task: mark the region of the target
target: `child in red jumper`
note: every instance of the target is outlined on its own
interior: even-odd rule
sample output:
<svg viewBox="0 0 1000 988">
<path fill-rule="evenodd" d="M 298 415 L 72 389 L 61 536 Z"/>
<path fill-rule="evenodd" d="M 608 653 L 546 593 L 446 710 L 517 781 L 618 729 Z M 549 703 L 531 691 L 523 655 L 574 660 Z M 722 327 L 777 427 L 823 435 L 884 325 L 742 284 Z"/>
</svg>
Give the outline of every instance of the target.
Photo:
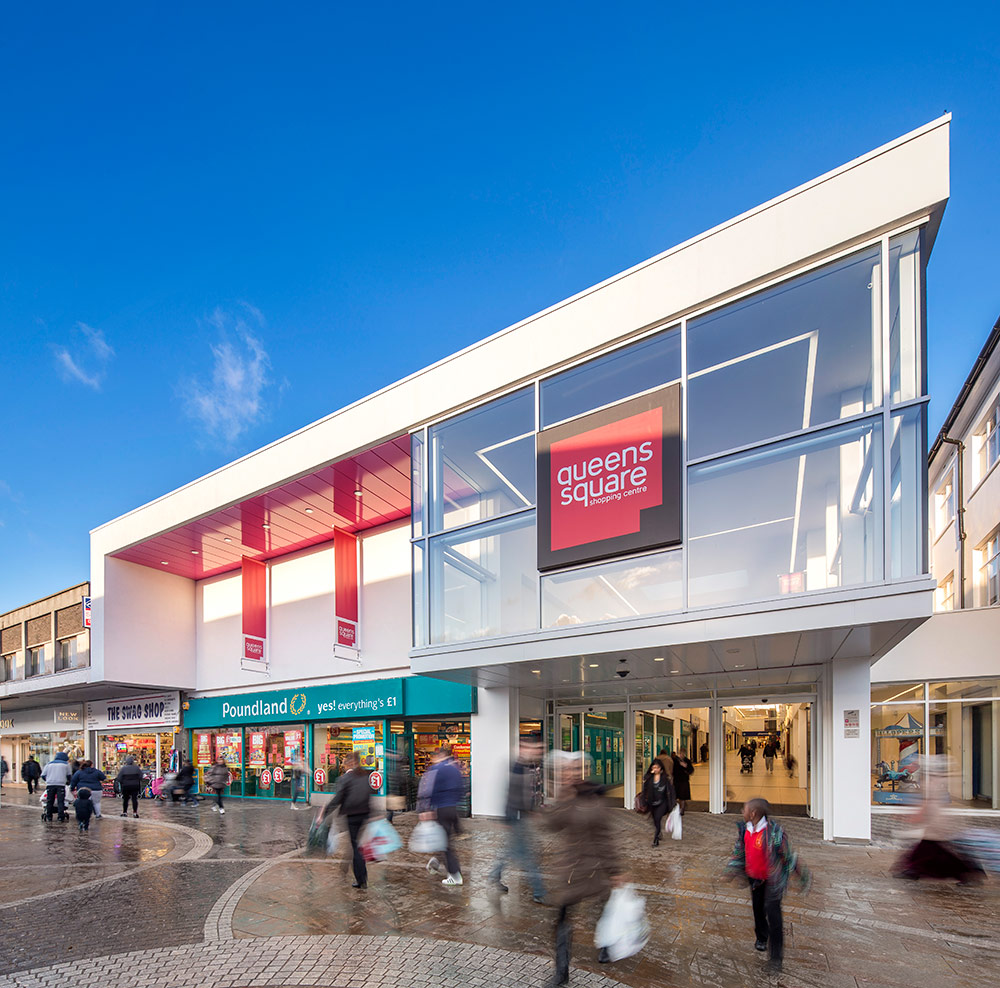
<svg viewBox="0 0 1000 988">
<path fill-rule="evenodd" d="M 790 874 L 794 872 L 805 889 L 811 880 L 808 872 L 799 862 L 782 827 L 771 816 L 770 804 L 764 799 L 756 798 L 748 801 L 743 808 L 743 821 L 738 826 L 738 833 L 733 852 L 727 866 L 731 873 L 745 875 L 750 885 L 754 915 L 756 939 L 755 946 L 758 951 L 768 950 L 771 966 L 780 970 L 783 958 L 783 923 L 781 905 Z"/>
</svg>

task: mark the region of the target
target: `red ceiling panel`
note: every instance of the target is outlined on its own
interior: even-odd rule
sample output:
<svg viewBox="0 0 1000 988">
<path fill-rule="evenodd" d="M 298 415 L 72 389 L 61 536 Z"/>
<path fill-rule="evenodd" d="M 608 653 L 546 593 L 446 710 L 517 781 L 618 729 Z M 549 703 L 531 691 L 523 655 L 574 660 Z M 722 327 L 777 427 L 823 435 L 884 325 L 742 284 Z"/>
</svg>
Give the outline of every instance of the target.
<svg viewBox="0 0 1000 988">
<path fill-rule="evenodd" d="M 195 579 L 240 569 L 243 555 L 256 559 L 269 559 L 332 540 L 335 528 L 358 532 L 410 516 L 410 438 L 403 435 L 363 453 L 186 524 L 113 554 L 117 558 Z"/>
</svg>

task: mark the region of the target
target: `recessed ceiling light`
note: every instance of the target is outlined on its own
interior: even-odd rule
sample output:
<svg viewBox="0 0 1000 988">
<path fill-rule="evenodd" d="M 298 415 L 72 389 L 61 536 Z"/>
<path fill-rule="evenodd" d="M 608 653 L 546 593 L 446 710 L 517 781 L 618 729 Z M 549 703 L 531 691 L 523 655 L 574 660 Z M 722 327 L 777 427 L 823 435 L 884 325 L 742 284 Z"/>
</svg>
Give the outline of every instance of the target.
<svg viewBox="0 0 1000 988">
<path fill-rule="evenodd" d="M 665 661 L 665 657 L 654 657 L 653 661 L 656 662 L 661 662 Z"/>
<path fill-rule="evenodd" d="M 233 542 L 232 541 L 231 537 L 225 537 L 224 540 L 224 542 L 229 543 Z"/>
<path fill-rule="evenodd" d="M 536 669 L 532 670 L 531 669 L 532 674 L 539 675 L 541 671 Z"/>
<path fill-rule="evenodd" d="M 305 513 L 309 514 L 313 514 L 313 509 L 311 508 L 305 508 Z"/>
<path fill-rule="evenodd" d="M 199 551 L 194 549 L 191 550 L 191 553 L 196 555 L 199 554 Z"/>
<path fill-rule="evenodd" d="M 363 493 L 363 489 L 357 488 L 359 489 L 355 489 L 354 493 L 356 497 L 361 497 Z"/>
<path fill-rule="evenodd" d="M 679 674 L 681 670 L 677 669 L 673 669 L 672 671 L 671 669 L 671 674 Z"/>
<path fill-rule="evenodd" d="M 695 684 L 693 682 L 689 682 L 685 685 L 692 686 Z"/>
<path fill-rule="evenodd" d="M 736 669 L 741 669 L 745 667 L 745 664 L 740 663 L 742 664 L 735 664 L 734 667 Z"/>
<path fill-rule="evenodd" d="M 592 668 L 597 668 L 599 667 L 599 663 L 591 663 L 589 667 Z"/>
<path fill-rule="evenodd" d="M 262 523 L 262 528 L 266 530 L 269 530 L 271 526 L 267 523 Z"/>
<path fill-rule="evenodd" d="M 168 561 L 164 560 L 162 560 L 160 564 L 165 566 L 168 565 Z"/>
<path fill-rule="evenodd" d="M 747 682 L 748 680 L 747 678 L 743 678 L 742 680 L 741 678 L 741 682 Z"/>
<path fill-rule="evenodd" d="M 728 654 L 739 654 L 741 650 L 738 648 L 730 648 L 726 650 Z"/>
</svg>

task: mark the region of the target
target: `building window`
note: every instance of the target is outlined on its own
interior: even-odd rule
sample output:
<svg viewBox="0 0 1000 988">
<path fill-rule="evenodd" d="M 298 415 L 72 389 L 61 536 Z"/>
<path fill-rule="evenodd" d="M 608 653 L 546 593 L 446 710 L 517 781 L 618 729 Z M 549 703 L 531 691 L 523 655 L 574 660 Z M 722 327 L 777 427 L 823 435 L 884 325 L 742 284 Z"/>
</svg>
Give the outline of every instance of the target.
<svg viewBox="0 0 1000 988">
<path fill-rule="evenodd" d="M 44 646 L 39 648 L 28 649 L 26 655 L 26 669 L 25 674 L 26 678 L 41 675 L 45 672 L 45 663 Z"/>
<path fill-rule="evenodd" d="M 935 494 L 935 535 L 940 536 L 955 517 L 956 504 L 953 477 L 949 470 L 948 478 Z"/>
<path fill-rule="evenodd" d="M 55 667 L 56 672 L 68 670 L 74 668 L 76 656 L 76 639 L 74 638 L 60 640 L 56 642 Z"/>
<path fill-rule="evenodd" d="M 980 584 L 982 588 L 983 602 L 984 606 L 991 606 L 1000 603 L 1000 531 L 993 534 L 983 545 L 979 551 L 980 555 Z"/>
<path fill-rule="evenodd" d="M 954 574 L 950 573 L 938 586 L 936 590 L 935 601 L 935 611 L 950 611 L 954 609 Z"/>
<path fill-rule="evenodd" d="M 15 660 L 15 655 L 5 655 L 0 660 L 0 678 L 5 682 L 14 680 Z"/>
<path fill-rule="evenodd" d="M 983 479 L 1000 457 L 1000 402 L 994 406 L 976 434 L 974 447 L 976 454 L 974 458 L 977 468 L 977 481 Z"/>
<path fill-rule="evenodd" d="M 921 230 L 915 230 L 892 239 L 889 246 L 890 318 L 890 393 L 892 404 L 922 396 L 925 392 L 924 370 L 922 356 L 924 349 L 922 310 L 922 267 L 920 249 Z"/>
</svg>

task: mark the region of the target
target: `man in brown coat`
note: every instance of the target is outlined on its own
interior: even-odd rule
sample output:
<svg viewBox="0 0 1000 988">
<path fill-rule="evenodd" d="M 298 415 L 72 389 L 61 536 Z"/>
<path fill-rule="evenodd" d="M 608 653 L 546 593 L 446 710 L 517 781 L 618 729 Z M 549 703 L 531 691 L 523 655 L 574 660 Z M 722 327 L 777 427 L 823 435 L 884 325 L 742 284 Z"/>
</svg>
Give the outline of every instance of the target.
<svg viewBox="0 0 1000 988">
<path fill-rule="evenodd" d="M 559 835 L 549 900 L 559 911 L 555 931 L 555 953 L 556 969 L 551 985 L 565 985 L 569 979 L 572 927 L 569 910 L 572 905 L 595 896 L 607 898 L 612 887 L 622 884 L 623 878 L 611 812 L 603 797 L 603 787 L 582 778 L 585 755 L 557 751 L 553 753 L 560 795 L 558 801 L 543 817 L 545 826 Z"/>
</svg>

